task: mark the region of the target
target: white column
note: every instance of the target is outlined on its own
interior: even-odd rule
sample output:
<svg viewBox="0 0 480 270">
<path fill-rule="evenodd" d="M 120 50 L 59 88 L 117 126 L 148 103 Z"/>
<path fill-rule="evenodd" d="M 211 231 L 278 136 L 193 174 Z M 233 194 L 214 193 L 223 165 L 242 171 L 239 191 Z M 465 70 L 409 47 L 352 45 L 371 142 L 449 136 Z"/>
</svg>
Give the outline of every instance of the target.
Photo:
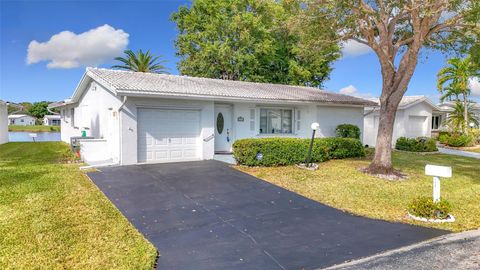
<svg viewBox="0 0 480 270">
<path fill-rule="evenodd" d="M 436 176 L 434 176 L 433 179 L 433 202 L 436 203 L 440 201 L 440 178 Z"/>
</svg>

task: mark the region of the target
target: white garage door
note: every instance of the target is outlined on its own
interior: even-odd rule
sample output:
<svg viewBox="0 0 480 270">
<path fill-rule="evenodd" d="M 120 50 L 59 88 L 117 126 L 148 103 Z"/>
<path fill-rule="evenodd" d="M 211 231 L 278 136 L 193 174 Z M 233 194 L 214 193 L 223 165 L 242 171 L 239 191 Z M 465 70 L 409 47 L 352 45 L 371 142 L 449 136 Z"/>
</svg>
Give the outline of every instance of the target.
<svg viewBox="0 0 480 270">
<path fill-rule="evenodd" d="M 200 149 L 200 112 L 195 110 L 143 109 L 138 109 L 138 162 L 145 163 L 171 162 L 193 160 L 199 159 Z"/>
<path fill-rule="evenodd" d="M 414 116 L 410 115 L 409 117 L 408 128 L 408 132 L 407 136 L 413 138 L 419 137 L 423 137 L 427 136 L 427 124 L 426 126 L 427 117 L 425 116 Z"/>
</svg>

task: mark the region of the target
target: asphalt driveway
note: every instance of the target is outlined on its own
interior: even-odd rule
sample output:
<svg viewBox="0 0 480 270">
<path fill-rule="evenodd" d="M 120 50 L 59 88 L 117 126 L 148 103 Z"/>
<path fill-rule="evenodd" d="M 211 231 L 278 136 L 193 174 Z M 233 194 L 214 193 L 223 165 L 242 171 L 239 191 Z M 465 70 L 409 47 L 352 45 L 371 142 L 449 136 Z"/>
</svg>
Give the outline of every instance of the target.
<svg viewBox="0 0 480 270">
<path fill-rule="evenodd" d="M 351 215 L 311 200 L 231 168 L 219 161 L 200 161 L 195 162 L 111 167 L 87 174 L 132 223 L 158 248 L 161 257 L 158 262 L 158 269 L 311 269 L 325 267 L 407 245 L 447 233 L 443 231 L 370 219 Z"/>
</svg>

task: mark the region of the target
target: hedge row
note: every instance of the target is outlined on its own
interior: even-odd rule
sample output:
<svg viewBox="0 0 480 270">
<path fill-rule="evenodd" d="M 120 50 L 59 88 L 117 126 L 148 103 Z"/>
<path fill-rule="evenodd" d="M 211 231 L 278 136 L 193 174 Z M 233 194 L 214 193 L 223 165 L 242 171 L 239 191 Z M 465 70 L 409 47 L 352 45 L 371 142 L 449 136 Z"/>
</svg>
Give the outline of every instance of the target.
<svg viewBox="0 0 480 270">
<path fill-rule="evenodd" d="M 416 138 L 412 138 L 400 137 L 396 142 L 395 148 L 398 150 L 408 151 L 413 152 L 433 152 L 438 151 L 435 140 L 431 138 L 426 138 L 422 137 Z"/>
<path fill-rule="evenodd" d="M 243 139 L 235 141 L 233 145 L 233 153 L 234 157 L 239 164 L 250 166 L 269 166 L 290 165 L 304 163 L 306 159 L 310 143 L 310 139 L 287 138 L 260 138 L 258 139 Z M 360 157 L 365 155 L 364 149 L 360 140 L 349 138 L 316 138 L 313 144 L 311 162 L 321 162 L 333 159 L 339 159 L 351 157 Z"/>
</svg>

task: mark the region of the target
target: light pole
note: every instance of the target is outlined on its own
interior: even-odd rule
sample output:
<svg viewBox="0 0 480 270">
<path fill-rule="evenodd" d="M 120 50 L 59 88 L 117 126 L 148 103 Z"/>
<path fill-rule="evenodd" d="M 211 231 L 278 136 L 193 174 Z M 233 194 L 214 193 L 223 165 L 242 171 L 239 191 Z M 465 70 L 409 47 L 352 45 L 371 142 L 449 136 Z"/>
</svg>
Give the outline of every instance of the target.
<svg viewBox="0 0 480 270">
<path fill-rule="evenodd" d="M 312 136 L 310 144 L 306 161 L 306 167 L 310 167 L 311 154 L 313 146 L 314 139 L 315 137 L 315 133 L 319 128 L 319 123 L 315 122 L 311 124 L 311 127 L 313 131 L 312 134 Z"/>
</svg>

